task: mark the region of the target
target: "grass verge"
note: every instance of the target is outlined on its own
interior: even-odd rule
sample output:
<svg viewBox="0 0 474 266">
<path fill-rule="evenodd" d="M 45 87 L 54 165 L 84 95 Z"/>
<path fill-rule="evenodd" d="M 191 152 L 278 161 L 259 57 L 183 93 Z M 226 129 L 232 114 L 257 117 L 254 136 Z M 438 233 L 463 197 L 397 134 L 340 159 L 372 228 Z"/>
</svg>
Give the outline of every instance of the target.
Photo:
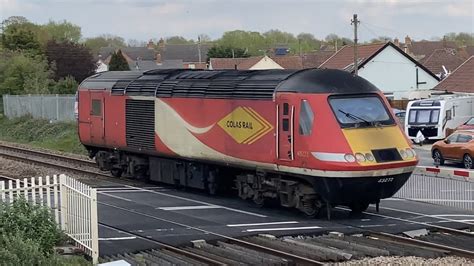
<svg viewBox="0 0 474 266">
<path fill-rule="evenodd" d="M 86 151 L 79 141 L 76 122 L 59 122 L 51 123 L 47 120 L 34 119 L 30 117 L 25 117 L 13 119 L 8 119 L 4 117 L 0 117 L 0 140 L 19 143 L 27 144 L 38 147 L 65 152 L 80 154 L 86 154 Z"/>
</svg>

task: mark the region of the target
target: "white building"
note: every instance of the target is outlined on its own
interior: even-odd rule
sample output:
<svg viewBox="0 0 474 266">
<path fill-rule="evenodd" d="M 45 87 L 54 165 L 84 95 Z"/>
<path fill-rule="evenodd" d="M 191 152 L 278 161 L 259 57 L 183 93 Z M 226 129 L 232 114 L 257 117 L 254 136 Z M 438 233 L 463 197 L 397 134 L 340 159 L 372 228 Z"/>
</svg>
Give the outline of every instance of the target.
<svg viewBox="0 0 474 266">
<path fill-rule="evenodd" d="M 433 88 L 439 83 L 439 78 L 424 66 L 391 42 L 386 43 L 362 45 L 358 45 L 358 75 L 366 79 L 383 91 L 387 98 L 395 100 L 425 98 L 429 97 Z M 344 70 L 354 72 L 354 50 L 353 46 L 345 46 L 318 67 L 323 68 L 331 68 Z"/>
</svg>

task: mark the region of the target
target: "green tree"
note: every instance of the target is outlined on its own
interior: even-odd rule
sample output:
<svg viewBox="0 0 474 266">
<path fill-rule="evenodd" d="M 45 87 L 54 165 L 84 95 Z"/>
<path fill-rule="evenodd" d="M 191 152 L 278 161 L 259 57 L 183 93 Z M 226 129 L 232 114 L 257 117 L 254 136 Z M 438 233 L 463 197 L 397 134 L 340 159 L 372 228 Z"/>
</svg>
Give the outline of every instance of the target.
<svg viewBox="0 0 474 266">
<path fill-rule="evenodd" d="M 59 42 L 63 42 L 67 41 L 72 42 L 78 42 L 81 37 L 81 29 L 80 27 L 65 20 L 57 22 L 50 20 L 47 24 L 43 26 L 44 30 L 49 34 L 49 40 L 54 40 Z"/>
<path fill-rule="evenodd" d="M 59 79 L 54 85 L 50 87 L 49 91 L 53 94 L 74 94 L 77 90 L 78 86 L 78 82 L 76 82 L 75 78 L 71 76 L 67 76 L 67 77 Z"/>
<path fill-rule="evenodd" d="M 105 34 L 107 35 L 102 35 L 97 37 L 85 39 L 84 45 L 91 49 L 91 52 L 95 55 L 99 53 L 100 48 L 105 47 L 123 48 L 127 46 L 126 45 L 125 40 L 121 37 L 113 35 L 109 35 Z"/>
<path fill-rule="evenodd" d="M 330 34 L 326 36 L 325 40 L 327 45 L 328 45 L 333 48 L 339 48 L 345 45 L 349 45 L 353 44 L 353 41 L 350 39 L 343 37 L 341 37 L 335 34 Z"/>
<path fill-rule="evenodd" d="M 7 94 L 23 94 L 27 93 L 36 94 L 49 93 L 49 86 L 52 82 L 51 78 L 54 73 L 49 69 L 48 62 L 41 56 L 30 56 L 17 52 L 4 51 L 1 57 L 7 60 L 0 60 L 0 95 Z"/>
<path fill-rule="evenodd" d="M 216 42 L 220 46 L 227 47 L 238 48 L 246 50 L 248 54 L 253 55 L 261 55 L 269 48 L 266 42 L 264 37 L 258 32 L 254 32 L 238 30 L 234 30 L 236 31 L 231 31 L 225 32 L 221 38 Z"/>
<path fill-rule="evenodd" d="M 249 57 L 250 55 L 246 53 L 247 52 L 243 49 L 239 48 L 235 48 L 219 46 L 214 46 L 209 49 L 209 50 L 207 54 L 208 60 L 208 62 L 210 58 L 242 58 Z"/>
<path fill-rule="evenodd" d="M 73 77 L 79 83 L 90 75 L 94 74 L 97 67 L 96 63 L 90 51 L 90 49 L 81 44 L 70 42 L 57 42 L 52 40 L 47 43 L 45 53 L 49 64 L 54 64 L 55 68 L 55 74 L 54 78 L 56 81 L 69 76 Z"/>
<path fill-rule="evenodd" d="M 180 36 L 174 36 L 166 38 L 166 43 L 169 44 L 191 44 L 195 41 L 190 40 L 186 40 L 184 37 Z"/>
<path fill-rule="evenodd" d="M 448 41 L 452 41 L 456 42 L 457 45 L 462 46 L 474 46 L 474 33 L 461 32 L 459 33 L 452 32 L 444 35 L 444 39 Z"/>
<path fill-rule="evenodd" d="M 109 64 L 109 70 L 112 71 L 126 71 L 130 70 L 129 66 L 127 61 L 123 55 L 120 49 L 118 51 L 113 53 Z"/>
<path fill-rule="evenodd" d="M 269 47 L 274 47 L 275 45 L 288 44 L 296 43 L 298 41 L 292 33 L 284 32 L 281 31 L 276 29 L 274 29 L 263 33 L 266 42 Z"/>
<path fill-rule="evenodd" d="M 3 32 L 1 41 L 4 48 L 14 51 L 20 51 L 32 54 L 39 54 L 42 52 L 40 43 L 37 38 L 34 32 L 30 29 L 31 25 L 27 23 L 28 24 L 10 24 Z"/>
<path fill-rule="evenodd" d="M 290 44 L 290 52 L 294 53 L 295 54 L 299 54 L 299 52 L 304 53 L 313 52 L 311 51 L 319 50 L 322 42 L 314 37 L 315 36 L 309 33 L 301 33 L 296 36 L 297 42 L 293 43 Z"/>
<path fill-rule="evenodd" d="M 389 41 L 393 41 L 394 40 L 390 37 L 386 36 L 379 36 L 379 37 L 371 39 L 370 42 L 371 43 L 384 43 Z"/>
</svg>

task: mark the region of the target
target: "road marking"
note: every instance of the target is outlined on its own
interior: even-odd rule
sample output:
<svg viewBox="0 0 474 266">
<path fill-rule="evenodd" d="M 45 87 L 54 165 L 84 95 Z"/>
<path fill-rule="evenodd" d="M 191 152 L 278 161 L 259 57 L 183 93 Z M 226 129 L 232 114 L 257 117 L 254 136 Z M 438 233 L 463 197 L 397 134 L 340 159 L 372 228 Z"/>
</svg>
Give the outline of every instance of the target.
<svg viewBox="0 0 474 266">
<path fill-rule="evenodd" d="M 130 188 L 128 187 L 100 187 L 96 189 L 99 191 L 104 190 L 130 190 Z M 166 187 L 153 186 L 151 187 L 142 187 L 145 189 L 162 189 Z M 140 191 L 139 189 L 133 188 L 132 190 Z"/>
<path fill-rule="evenodd" d="M 319 229 L 322 227 L 316 226 L 310 226 L 306 227 L 296 227 L 278 228 L 267 228 L 249 229 L 243 231 L 246 232 L 250 232 L 275 231 L 279 231 L 296 230 L 304 230 L 315 229 Z"/>
<path fill-rule="evenodd" d="M 146 193 L 146 191 L 136 190 L 100 190 L 97 192 L 102 193 Z M 161 189 L 158 191 L 170 191 L 167 189 Z"/>
<path fill-rule="evenodd" d="M 422 198 L 407 198 L 407 199 L 415 201 L 422 201 L 426 203 L 427 202 L 461 202 L 470 203 L 474 203 L 474 200 L 458 200 L 444 199 L 440 199 Z"/>
<path fill-rule="evenodd" d="M 135 239 L 138 237 L 132 236 L 128 237 L 120 237 L 104 238 L 98 238 L 99 241 L 109 241 L 124 240 L 128 240 Z"/>
<path fill-rule="evenodd" d="M 286 221 L 284 222 L 274 222 L 258 223 L 240 224 L 228 224 L 225 226 L 232 227 L 240 227 L 255 226 L 270 225 L 287 224 L 295 224 L 300 222 L 294 221 Z"/>
<path fill-rule="evenodd" d="M 132 201 L 132 200 L 118 196 L 112 195 L 107 193 L 101 192 L 97 192 L 100 194 L 115 198 L 130 202 Z"/>
<path fill-rule="evenodd" d="M 458 214 L 441 214 L 437 215 L 432 215 L 435 217 L 474 217 L 474 215 Z"/>
<path fill-rule="evenodd" d="M 211 205 L 200 205 L 198 206 L 185 206 L 167 207 L 159 207 L 155 209 L 167 210 L 165 211 L 187 210 L 191 210 L 208 209 L 213 209 L 222 208 L 221 206 Z"/>
<path fill-rule="evenodd" d="M 474 223 L 465 222 L 460 220 L 452 219 L 441 217 L 436 217 L 433 215 L 429 215 L 421 213 L 414 212 L 403 210 L 393 208 L 385 207 L 380 207 L 380 209 L 384 209 L 389 210 L 406 213 L 423 217 L 426 217 L 438 219 L 447 221 L 452 222 L 462 223 L 463 224 L 474 225 Z M 419 222 L 407 219 L 400 218 L 381 214 L 368 212 L 369 211 L 365 211 L 364 214 L 380 217 L 385 218 L 407 222 L 415 224 L 420 224 L 430 226 L 430 222 Z M 343 207 L 336 207 L 336 209 L 338 209 L 346 211 L 350 211 L 350 209 Z"/>
<path fill-rule="evenodd" d="M 155 194 L 170 197 L 187 201 L 197 203 L 204 205 L 220 206 L 223 209 L 246 214 L 263 218 L 265 218 L 268 216 L 250 212 L 249 212 L 237 209 L 227 207 L 219 205 L 211 204 L 207 202 L 196 200 L 186 198 L 182 197 L 159 192 L 151 190 L 145 189 L 140 188 L 127 185 L 126 186 L 130 188 L 134 188 L 149 192 Z"/>
</svg>

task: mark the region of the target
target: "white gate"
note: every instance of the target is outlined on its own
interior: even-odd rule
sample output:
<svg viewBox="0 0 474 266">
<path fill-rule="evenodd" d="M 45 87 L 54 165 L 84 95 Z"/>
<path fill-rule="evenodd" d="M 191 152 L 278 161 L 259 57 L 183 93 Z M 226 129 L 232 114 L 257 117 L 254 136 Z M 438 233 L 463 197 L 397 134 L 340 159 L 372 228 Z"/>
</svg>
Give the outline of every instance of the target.
<svg viewBox="0 0 474 266">
<path fill-rule="evenodd" d="M 8 182 L 0 181 L 0 197 L 3 202 L 12 202 L 17 198 L 22 197 L 34 204 L 38 204 L 50 208 L 55 219 L 65 233 L 75 241 L 77 245 L 85 251 L 88 255 L 92 257 L 94 265 L 98 262 L 98 231 L 97 208 L 97 199 L 96 190 L 65 175 L 60 175 L 58 181 L 58 176 L 54 175 L 52 178 L 48 176 L 43 179 L 43 177 L 18 179 L 14 181 L 10 180 Z"/>
<path fill-rule="evenodd" d="M 395 197 L 402 198 L 410 200 L 426 202 L 434 204 L 442 205 L 474 211 L 474 171 L 471 171 L 452 169 L 425 167 L 418 167 L 416 169 L 406 183 L 394 196 Z"/>
</svg>

